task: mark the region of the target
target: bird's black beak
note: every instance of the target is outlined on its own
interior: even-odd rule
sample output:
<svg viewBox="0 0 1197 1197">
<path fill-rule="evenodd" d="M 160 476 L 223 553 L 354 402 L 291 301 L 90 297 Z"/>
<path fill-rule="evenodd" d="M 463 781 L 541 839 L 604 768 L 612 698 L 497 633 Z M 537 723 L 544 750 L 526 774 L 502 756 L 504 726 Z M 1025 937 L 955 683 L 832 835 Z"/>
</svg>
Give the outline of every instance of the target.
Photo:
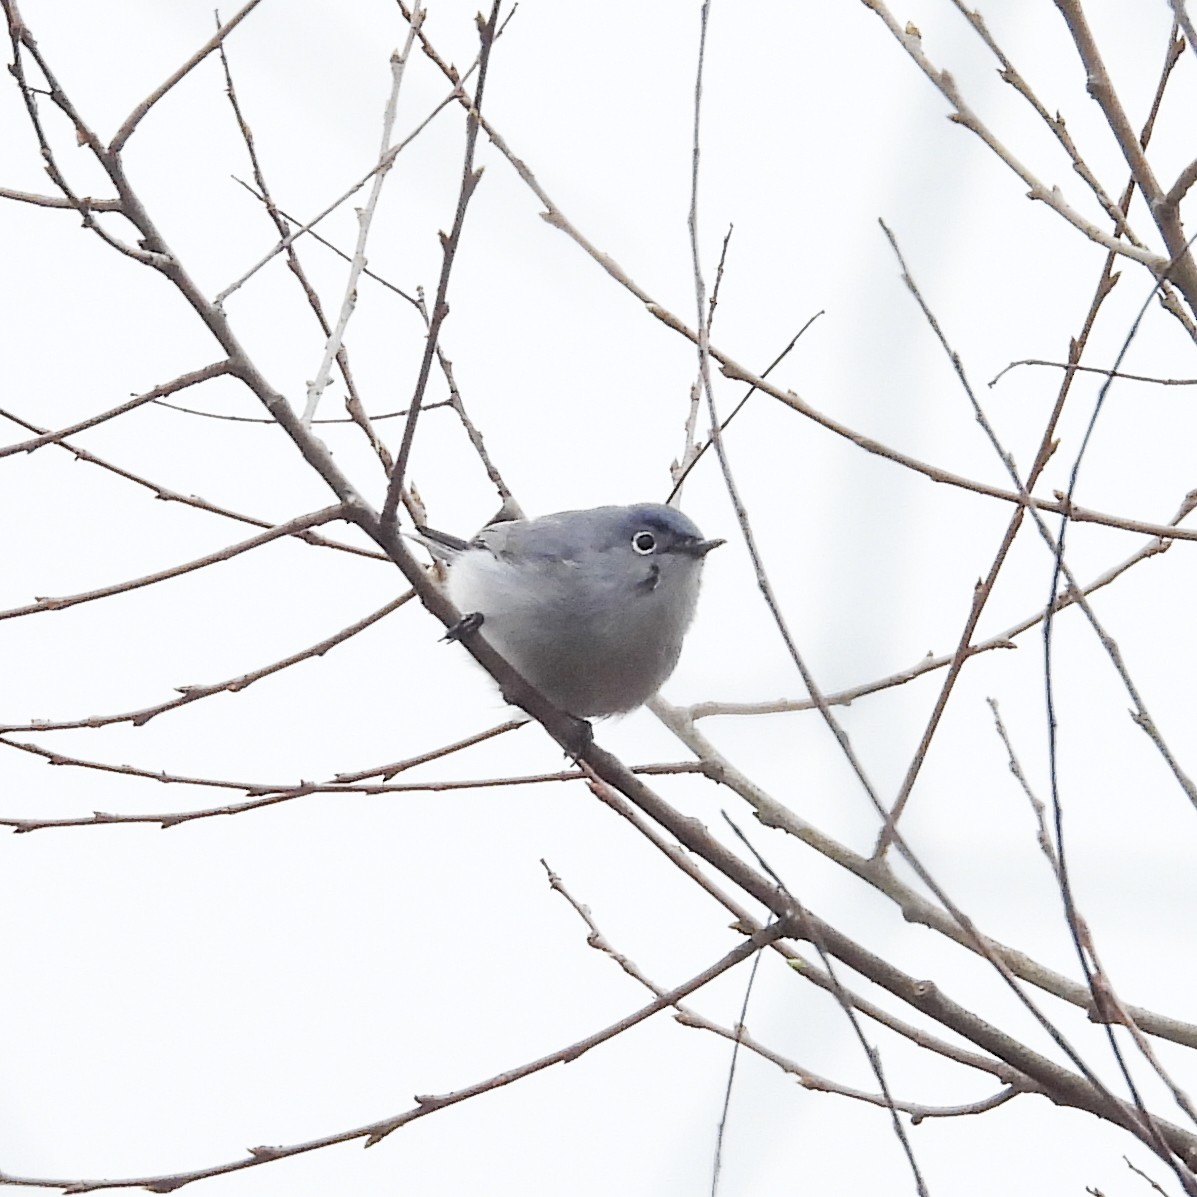
<svg viewBox="0 0 1197 1197">
<path fill-rule="evenodd" d="M 703 557 L 712 550 L 727 542 L 721 538 L 704 540 L 696 540 L 680 543 L 675 546 L 676 550 L 690 556 L 697 557 Z"/>
</svg>

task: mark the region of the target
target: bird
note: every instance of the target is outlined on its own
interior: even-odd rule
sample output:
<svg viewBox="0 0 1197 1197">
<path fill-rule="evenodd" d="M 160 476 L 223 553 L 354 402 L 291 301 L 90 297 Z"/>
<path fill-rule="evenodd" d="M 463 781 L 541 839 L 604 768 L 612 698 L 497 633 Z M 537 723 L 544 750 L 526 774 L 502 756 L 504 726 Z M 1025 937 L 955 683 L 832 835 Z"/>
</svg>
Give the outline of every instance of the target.
<svg viewBox="0 0 1197 1197">
<path fill-rule="evenodd" d="M 448 567 L 445 592 L 464 617 L 446 636 L 453 640 L 480 629 L 488 642 L 553 705 L 577 718 L 602 717 L 630 712 L 652 697 L 673 672 L 696 607 L 703 564 L 708 553 L 726 541 L 704 538 L 692 520 L 674 508 L 655 502 L 624 506 L 606 506 L 488 524 L 469 541 L 417 524 L 420 541 Z"/>
</svg>

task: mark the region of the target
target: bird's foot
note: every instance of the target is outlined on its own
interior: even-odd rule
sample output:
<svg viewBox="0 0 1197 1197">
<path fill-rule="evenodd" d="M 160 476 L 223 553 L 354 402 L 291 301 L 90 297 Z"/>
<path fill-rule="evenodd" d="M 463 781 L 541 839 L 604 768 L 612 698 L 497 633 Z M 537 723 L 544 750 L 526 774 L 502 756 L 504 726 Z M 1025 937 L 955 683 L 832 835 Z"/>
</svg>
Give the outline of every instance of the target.
<svg viewBox="0 0 1197 1197">
<path fill-rule="evenodd" d="M 483 626 L 484 616 L 480 611 L 466 614 L 447 630 L 441 640 L 453 642 L 461 640 L 465 637 L 474 633 Z"/>
<path fill-rule="evenodd" d="M 563 745 L 572 764 L 576 766 L 581 759 L 594 743 L 594 732 L 592 724 L 587 720 L 574 716 L 568 716 L 572 726 L 572 733 L 569 744 Z"/>
</svg>

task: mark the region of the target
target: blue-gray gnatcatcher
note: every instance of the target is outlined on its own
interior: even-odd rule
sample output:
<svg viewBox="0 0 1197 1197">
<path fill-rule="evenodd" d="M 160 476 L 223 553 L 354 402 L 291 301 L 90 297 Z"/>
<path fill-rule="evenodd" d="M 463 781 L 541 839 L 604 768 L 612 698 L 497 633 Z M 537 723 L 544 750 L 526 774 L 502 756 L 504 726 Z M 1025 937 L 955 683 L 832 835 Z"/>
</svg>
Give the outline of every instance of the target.
<svg viewBox="0 0 1197 1197">
<path fill-rule="evenodd" d="M 425 545 L 448 564 L 447 594 L 465 618 L 451 636 L 480 627 L 488 642 L 555 706 L 577 717 L 608 715 L 633 710 L 655 694 L 674 669 L 695 610 L 704 557 L 725 541 L 704 538 L 689 517 L 666 505 L 645 503 L 625 507 L 609 506 L 488 525 L 469 542 L 420 526 Z"/>
</svg>

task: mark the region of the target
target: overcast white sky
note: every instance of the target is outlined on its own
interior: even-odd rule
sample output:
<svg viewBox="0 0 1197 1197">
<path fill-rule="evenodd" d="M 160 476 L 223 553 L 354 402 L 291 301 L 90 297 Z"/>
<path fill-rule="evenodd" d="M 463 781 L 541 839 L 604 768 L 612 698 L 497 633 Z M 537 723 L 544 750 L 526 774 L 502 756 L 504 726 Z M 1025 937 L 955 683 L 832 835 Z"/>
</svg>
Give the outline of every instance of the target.
<svg viewBox="0 0 1197 1197">
<path fill-rule="evenodd" d="M 643 1004 L 647 994 L 586 943 L 586 926 L 546 881 L 543 858 L 610 939 L 662 986 L 678 985 L 737 944 L 727 914 L 578 783 L 378 796 L 323 795 L 179 827 L 87 827 L 0 836 L 0 1171 L 32 1177 L 118 1178 L 196 1168 L 370 1123 L 572 1043 Z M 877 221 L 886 221 L 1015 462 L 1030 466 L 1060 373 L 1026 366 L 985 387 L 1012 360 L 1064 358 L 1104 260 L 968 132 L 864 4 L 714 2 L 703 114 L 700 223 L 709 286 L 727 225 L 735 224 L 712 340 L 742 364 L 762 370 L 810 317 L 822 313 L 775 376 L 819 410 L 900 451 L 998 487 L 1009 481 L 915 303 Z M 695 375 L 695 353 L 555 228 L 504 158 L 479 139 L 484 174 L 468 216 L 442 339 L 467 407 L 528 513 L 665 498 Z M 1011 514 L 1006 504 L 926 481 L 757 394 L 726 435 L 729 456 L 787 620 L 821 688 L 832 693 L 951 651 Z M 355 1143 L 197 1183 L 197 1194 L 510 1192 L 670 1197 L 708 1192 L 730 1047 L 661 1015 L 574 1062 L 413 1123 L 366 1153 Z M 484 111 L 577 228 L 687 324 L 695 321 L 687 219 L 699 5 L 523 0 L 491 60 Z M 0 725 L 139 709 L 287 656 L 363 617 L 401 590 L 395 568 L 290 540 L 130 594 L 0 623 Z M 497 723 L 508 715 L 490 682 L 414 602 L 321 658 L 133 726 L 7 735 L 69 755 L 182 775 L 282 786 L 402 759 Z M 1193 809 L 1127 711 L 1132 704 L 1090 629 L 1071 612 L 1056 626 L 1062 782 L 1076 893 L 1126 1000 L 1193 1020 Z M 212 338 L 165 281 L 104 245 L 69 213 L 3 202 L 4 410 L 55 429 L 218 358 Z M 1073 976 L 1077 968 L 1027 802 L 1010 776 L 985 698 L 996 697 L 1036 793 L 1047 799 L 1041 641 L 1036 631 L 965 669 L 902 824 L 930 871 L 982 928 Z M 238 94 L 279 206 L 308 220 L 376 162 L 392 52 L 407 34 L 393 4 L 265 0 L 227 43 Z M 89 590 L 214 552 L 253 530 L 174 503 L 52 447 L 0 459 L 0 607 Z M 276 241 L 256 201 L 218 62 L 210 58 L 154 107 L 126 148 L 129 176 L 175 253 L 209 296 L 248 270 Z M 885 1110 L 801 1088 L 772 1064 L 745 1056 L 734 1081 L 720 1194 L 915 1191 Z M 1174 1178 L 1130 1137 L 1028 1096 L 979 1117 L 929 1120 L 908 1131 L 931 1193 L 1142 1193 L 1122 1154 L 1177 1192 Z M 686 774 L 658 779 L 664 796 L 728 839 L 725 809 L 803 901 L 835 925 L 1048 1054 L 1051 1046 L 992 975 L 814 853 L 761 825 L 731 791 Z M 74 442 L 171 490 L 278 523 L 333 501 L 281 431 L 144 407 Z M 198 0 L 24 0 L 20 10 L 63 86 L 101 139 L 213 32 L 212 6 Z M 709 560 L 698 619 L 665 697 L 677 703 L 804 697 L 761 598 L 713 454 L 688 482 L 683 504 L 706 534 L 730 540 Z M 1079 504 L 1165 524 L 1193 483 L 1193 391 L 1123 382 L 1111 390 L 1080 478 Z M 1158 724 L 1189 771 L 1194 548 L 1180 541 L 1094 600 Z M 865 853 L 878 822 L 819 717 L 806 713 L 706 720 L 701 727 L 730 759 L 802 818 Z M 398 287 L 433 294 L 460 180 L 464 119 L 451 105 L 396 160 L 370 240 L 369 267 Z M 992 57 L 949 3 L 894 6 L 1012 151 L 1095 222 L 1102 214 L 1040 123 L 997 77 Z M 1115 195 L 1127 177 L 1053 4 L 1014 3 L 984 12 L 998 40 Z M 193 810 L 243 795 L 63 766 L 0 745 L 0 817 Z M 773 959 L 764 960 L 747 1021 L 755 1036 L 813 1071 L 872 1092 L 877 1084 L 839 1009 Z M 239 336 L 273 385 L 300 406 L 324 345 L 295 281 L 278 258 L 226 303 Z M 367 410 L 392 412 L 410 399 L 424 333 L 409 304 L 366 279 L 346 340 Z M 469 534 L 499 503 L 450 411 L 430 410 L 421 420 L 410 470 L 435 526 Z M 893 801 L 938 692 L 942 673 L 859 700 L 839 714 L 882 797 Z M 1170 28 L 1165 0 L 1085 6 L 1136 126 L 1150 101 Z M 935 1106 L 980 1099 L 995 1087 L 869 1027 L 896 1096 Z M 518 776 L 561 768 L 560 750 L 532 726 L 403 778 Z M 982 639 L 1043 607 L 1052 561 L 1028 523 L 981 621 Z M 1167 182 L 1191 159 L 1196 66 L 1191 50 L 1170 85 L 1151 156 Z M 0 187 L 49 191 L 17 88 L 0 83 Z M 1174 378 L 1195 375 L 1191 342 L 1154 307 L 1123 369 Z M 644 711 L 600 725 L 597 738 L 632 764 L 690 756 L 651 713 Z M 1143 270 L 1127 263 L 1086 360 L 1108 366 L 1151 286 Z M 1141 535 L 1079 524 L 1068 531 L 1071 568 L 1086 581 L 1138 549 Z M 472 2 L 433 0 L 425 28 L 443 54 L 464 67 L 476 53 Z M 1098 386 L 1078 383 L 1039 494 L 1065 486 Z M 357 429 L 331 425 L 321 434 L 370 502 L 381 504 L 386 482 Z M 448 91 L 443 77 L 417 53 L 402 88 L 397 129 L 410 131 Z M 40 106 L 62 164 L 81 193 L 111 192 L 46 101 Z M 209 413 L 261 416 L 250 393 L 222 379 L 178 397 Z M 748 975 L 742 966 L 692 1002 L 726 1026 L 737 1020 Z M 1043 1001 L 1105 1078 L 1117 1083 L 1100 1034 L 1061 1003 Z M 302 257 L 330 312 L 338 306 L 346 265 L 310 243 Z M 357 198 L 320 225 L 326 238 L 352 248 Z M 1193 1061 L 1165 1043 L 1159 1054 L 1192 1089 Z M 1183 1121 L 1157 1084 L 1143 1083 L 1159 1113 Z M 715 377 L 724 413 L 744 387 Z M 332 386 L 321 413 L 340 416 L 343 388 Z M 29 434 L 0 418 L 0 445 Z M 1139 203 L 1136 229 L 1160 248 Z"/>
</svg>

